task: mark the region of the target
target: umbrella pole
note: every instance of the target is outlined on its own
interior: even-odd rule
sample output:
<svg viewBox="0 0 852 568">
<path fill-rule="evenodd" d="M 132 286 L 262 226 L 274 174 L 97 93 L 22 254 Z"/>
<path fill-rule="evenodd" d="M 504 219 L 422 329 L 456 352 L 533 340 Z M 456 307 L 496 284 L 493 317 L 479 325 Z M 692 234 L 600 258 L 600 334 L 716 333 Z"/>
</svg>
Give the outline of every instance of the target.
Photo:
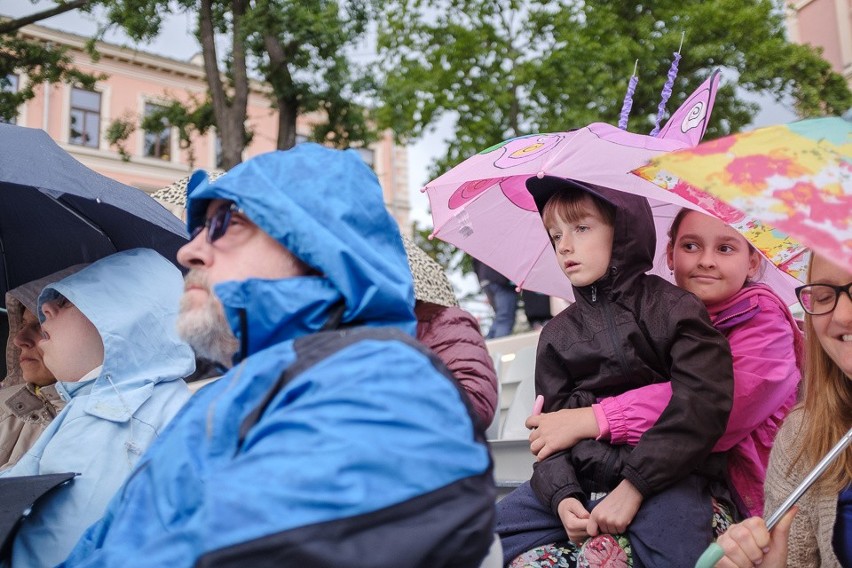
<svg viewBox="0 0 852 568">
<path fill-rule="evenodd" d="M 813 469 L 770 517 L 766 521 L 767 529 L 771 530 L 833 462 L 852 442 L 852 429 L 850 429 Z M 705 551 L 696 563 L 695 568 L 711 568 L 724 557 L 724 550 L 714 541 Z"/>
</svg>

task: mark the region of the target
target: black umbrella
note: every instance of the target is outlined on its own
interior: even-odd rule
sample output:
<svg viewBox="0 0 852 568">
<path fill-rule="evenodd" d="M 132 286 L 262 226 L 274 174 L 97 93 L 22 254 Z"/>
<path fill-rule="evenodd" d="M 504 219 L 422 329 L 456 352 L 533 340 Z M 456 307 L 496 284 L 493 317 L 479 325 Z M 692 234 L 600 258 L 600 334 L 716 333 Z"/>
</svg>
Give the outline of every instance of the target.
<svg viewBox="0 0 852 568">
<path fill-rule="evenodd" d="M 78 474 L 72 473 L 58 473 L 41 475 L 0 478 L 0 561 L 7 559 L 10 552 L 10 548 L 21 520 L 27 515 L 35 503 L 43 496 L 73 479 Z"/>
<path fill-rule="evenodd" d="M 74 264 L 93 261 L 119 251 L 140 247 L 153 248 L 174 263 L 177 250 L 188 240 L 185 228 L 173 215 L 143 191 L 120 183 L 95 172 L 79 162 L 59 146 L 42 130 L 0 124 L 0 303 L 9 289 Z"/>
</svg>

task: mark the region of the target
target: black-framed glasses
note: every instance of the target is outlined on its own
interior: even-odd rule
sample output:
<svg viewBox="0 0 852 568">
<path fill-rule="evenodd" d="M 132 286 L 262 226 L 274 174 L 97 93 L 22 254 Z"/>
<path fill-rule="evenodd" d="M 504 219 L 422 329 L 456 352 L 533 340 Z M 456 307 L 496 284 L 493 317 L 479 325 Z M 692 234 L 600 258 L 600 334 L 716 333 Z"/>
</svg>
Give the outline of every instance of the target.
<svg viewBox="0 0 852 568">
<path fill-rule="evenodd" d="M 845 293 L 852 302 L 852 282 L 842 286 L 837 286 L 826 284 L 810 284 L 796 288 L 795 291 L 801 305 L 805 312 L 811 315 L 824 315 L 833 311 L 836 307 L 841 293 Z"/>
<path fill-rule="evenodd" d="M 230 224 L 233 213 L 241 211 L 235 202 L 228 202 L 221 205 L 204 223 L 197 226 L 192 232 L 190 236 L 190 240 L 194 240 L 205 228 L 208 229 L 206 239 L 208 243 L 212 243 L 225 235 Z"/>
</svg>

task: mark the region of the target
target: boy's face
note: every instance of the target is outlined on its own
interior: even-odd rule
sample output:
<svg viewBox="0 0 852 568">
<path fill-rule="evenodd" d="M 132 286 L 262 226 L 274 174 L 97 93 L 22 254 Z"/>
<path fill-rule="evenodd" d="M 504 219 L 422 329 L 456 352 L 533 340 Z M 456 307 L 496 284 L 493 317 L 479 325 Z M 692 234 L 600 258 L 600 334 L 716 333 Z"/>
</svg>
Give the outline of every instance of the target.
<svg viewBox="0 0 852 568">
<path fill-rule="evenodd" d="M 54 374 L 57 380 L 71 382 L 80 380 L 84 375 L 103 363 L 104 357 L 103 342 L 96 328 L 76 306 L 65 298 L 43 302 L 41 309 L 45 317 L 41 327 L 42 335 L 39 346 L 43 352 L 44 363 Z"/>
<path fill-rule="evenodd" d="M 607 274 L 611 257 L 614 229 L 603 218 L 592 203 L 591 198 L 586 198 L 585 214 L 575 222 L 569 222 L 557 214 L 546 227 L 555 251 L 560 267 L 573 286 L 578 287 L 588 286 Z"/>
</svg>

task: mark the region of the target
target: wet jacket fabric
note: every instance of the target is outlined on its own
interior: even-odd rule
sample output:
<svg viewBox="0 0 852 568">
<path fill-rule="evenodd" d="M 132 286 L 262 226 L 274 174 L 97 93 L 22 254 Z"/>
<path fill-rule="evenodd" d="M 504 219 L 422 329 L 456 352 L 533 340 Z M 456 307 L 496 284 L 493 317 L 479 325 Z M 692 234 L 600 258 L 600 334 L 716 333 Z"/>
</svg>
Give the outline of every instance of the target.
<svg viewBox="0 0 852 568">
<path fill-rule="evenodd" d="M 39 299 L 40 304 L 60 293 L 76 306 L 96 327 L 104 344 L 104 363 L 98 377 L 76 382 L 58 382 L 55 387 L 67 404 L 26 454 L 4 476 L 73 472 L 81 474 L 71 484 L 46 496 L 22 526 L 14 543 L 12 563 L 13 568 L 54 566 L 65 558 L 87 527 L 101 517 L 109 501 L 133 469 L 139 459 L 189 397 L 188 390 L 181 378 L 193 371 L 194 358 L 191 348 L 177 337 L 175 326 L 182 284 L 180 272 L 156 252 L 146 249 L 136 249 L 106 257 L 83 270 L 45 288 Z"/>
<path fill-rule="evenodd" d="M 796 400 L 802 360 L 802 335 L 789 310 L 773 291 L 765 285 L 755 284 L 744 288 L 727 300 L 707 307 L 715 327 L 726 335 L 732 350 L 734 375 L 734 402 L 726 430 L 713 449 L 717 452 L 728 451 L 728 471 L 731 482 L 746 509 L 743 514 L 749 516 L 763 515 L 763 489 L 770 452 L 777 432 Z M 670 399 L 672 387 L 667 383 L 660 383 L 601 400 L 601 407 L 608 423 L 610 443 L 636 445 L 644 432 L 653 426 Z"/>
<path fill-rule="evenodd" d="M 723 434 L 732 404 L 733 380 L 731 352 L 723 335 L 713 327 L 702 302 L 697 297 L 656 276 L 644 274 L 652 268 L 656 241 L 651 209 L 645 198 L 593 185 L 591 190 L 616 208 L 613 245 L 609 273 L 589 286 L 574 288 L 576 302 L 552 319 L 542 330 L 539 340 L 535 373 L 537 394 L 544 395 L 544 412 L 567 408 L 572 394 L 582 390 L 600 398 L 670 379 L 674 395 L 657 423 L 649 429 L 626 460 L 618 475 L 628 480 L 647 498 L 702 467 L 716 441 Z M 569 482 L 572 470 L 568 453 L 558 453 L 537 464 L 531 481 L 538 496 L 555 511 L 560 501 L 582 490 Z"/>
<path fill-rule="evenodd" d="M 232 199 L 248 218 L 323 276 L 221 282 L 213 287 L 242 346 L 229 373 L 196 393 L 159 442 L 151 448 L 101 520 L 88 531 L 63 566 L 341 566 L 381 568 L 387 566 L 477 566 L 492 541 L 494 491 L 489 456 L 456 384 L 435 368 L 429 358 L 408 343 L 390 338 L 359 340 L 305 364 L 304 345 L 332 323 L 332 315 L 342 305 L 339 334 L 366 329 L 386 330 L 413 338 L 415 328 L 413 287 L 398 229 L 385 210 L 377 178 L 354 151 L 336 151 L 305 143 L 289 151 L 265 154 L 241 164 L 211 184 L 201 171 L 190 180 L 189 227 L 201 224 L 210 198 Z"/>
<path fill-rule="evenodd" d="M 417 339 L 432 350 L 444 363 L 465 391 L 483 427 L 487 427 L 493 419 L 497 403 L 497 379 L 493 364 L 477 321 L 469 312 L 457 307 L 448 307 L 426 302 L 416 302 L 415 313 L 417 320 Z"/>
<path fill-rule="evenodd" d="M 38 387 L 31 384 L 21 384 L 0 389 L 0 471 L 12 467 L 34 443 L 65 404 L 54 386 Z"/>
</svg>

